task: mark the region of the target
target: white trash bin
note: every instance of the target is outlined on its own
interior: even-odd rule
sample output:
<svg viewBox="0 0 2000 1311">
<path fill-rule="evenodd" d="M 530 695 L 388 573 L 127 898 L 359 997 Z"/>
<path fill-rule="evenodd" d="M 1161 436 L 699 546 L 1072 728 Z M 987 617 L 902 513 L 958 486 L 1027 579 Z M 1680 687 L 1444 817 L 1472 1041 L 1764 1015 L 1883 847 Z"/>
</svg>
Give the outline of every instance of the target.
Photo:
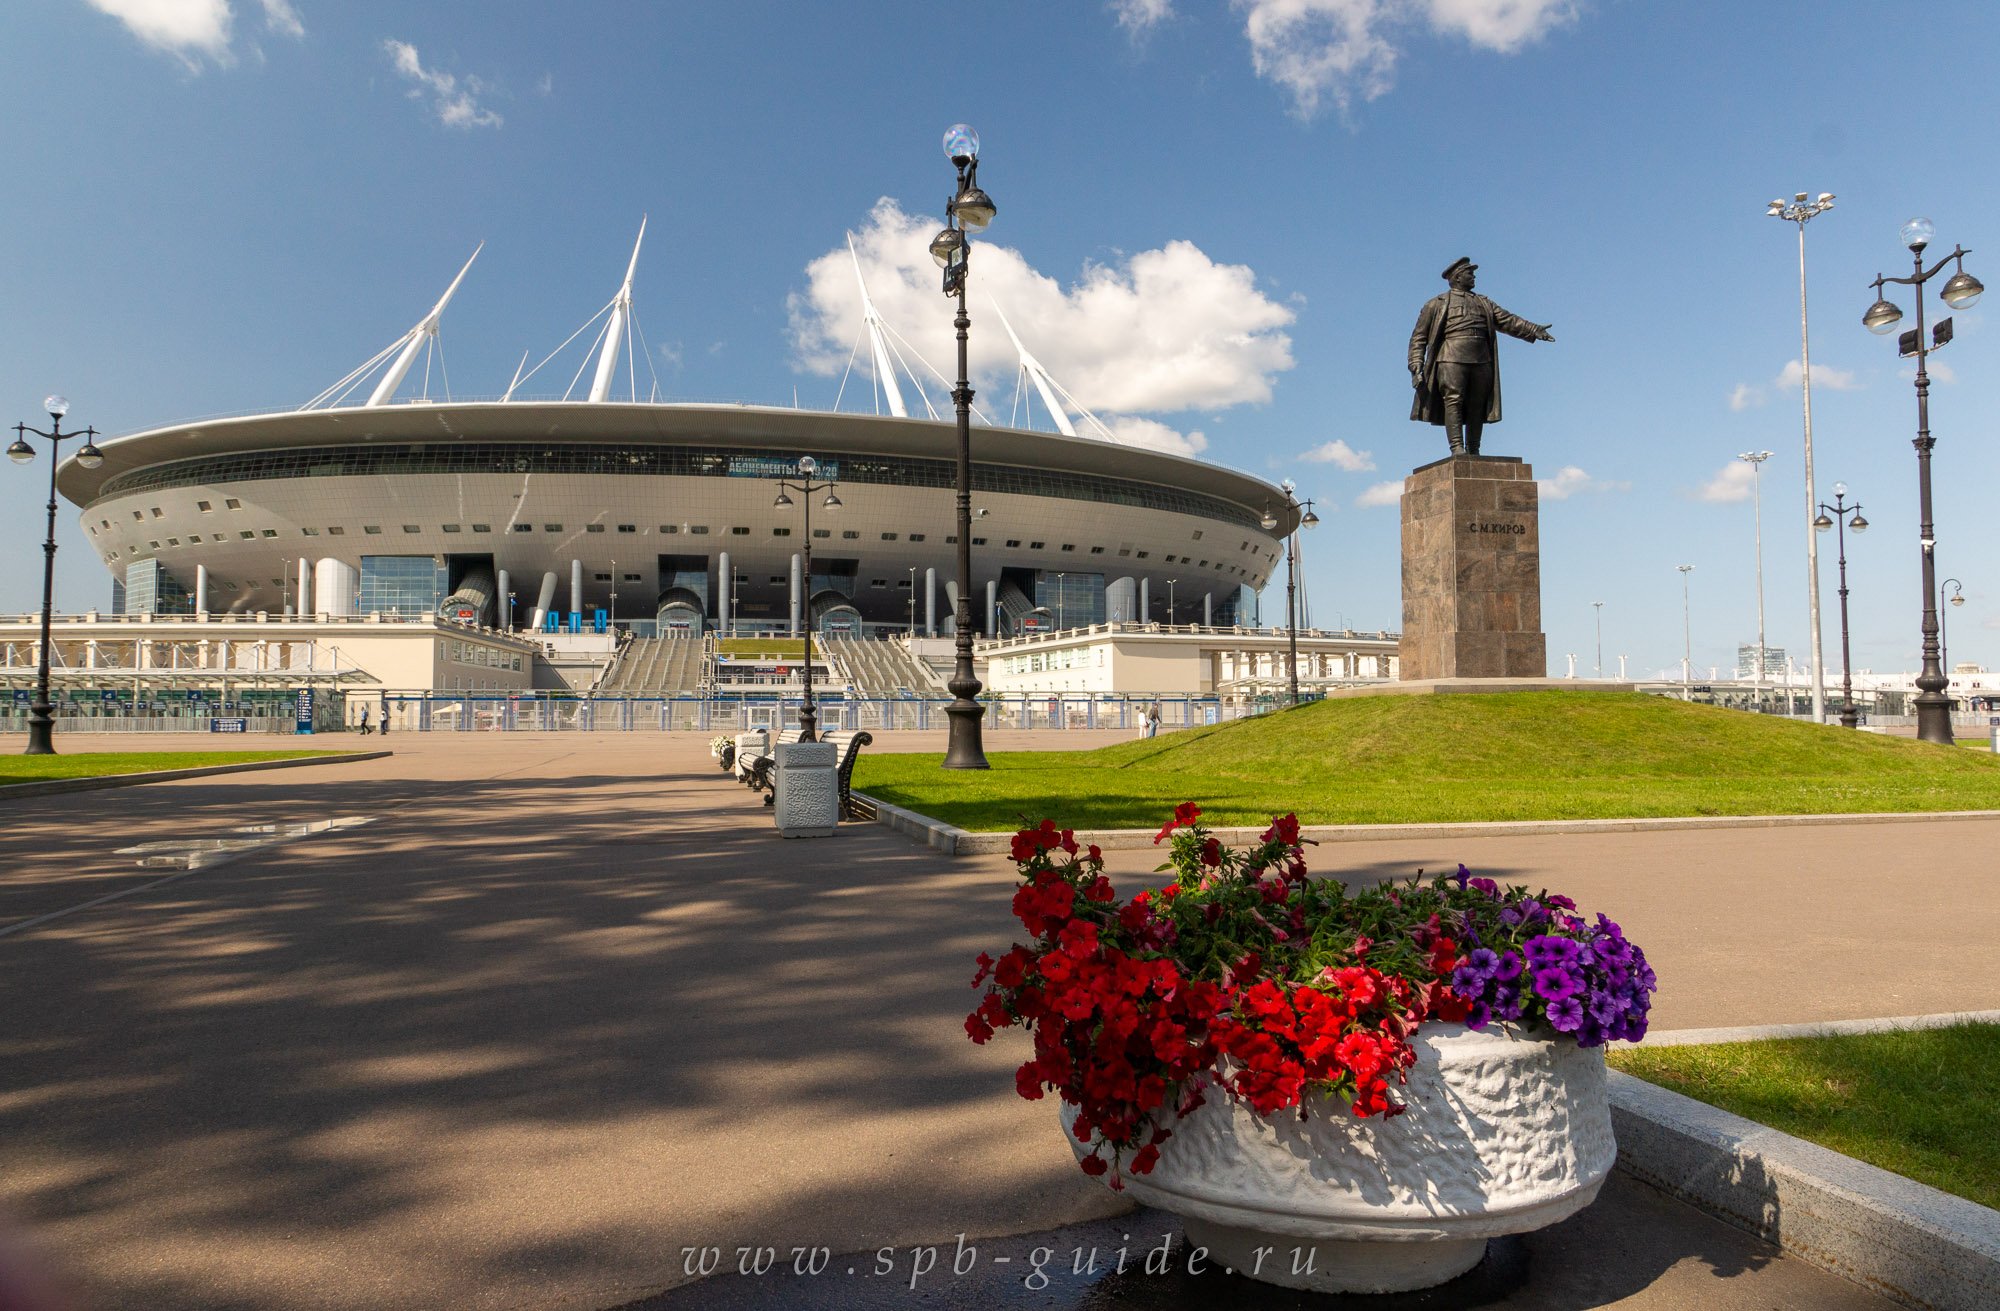
<svg viewBox="0 0 2000 1311">
<path fill-rule="evenodd" d="M 775 749 L 774 790 L 775 819 L 781 838 L 833 836 L 839 821 L 838 750 L 831 744 L 817 741 L 782 744 Z"/>
<path fill-rule="evenodd" d="M 769 749 L 769 730 L 757 729 L 735 735 L 734 774 L 739 781 L 747 782 L 750 772 L 749 761 L 767 753 Z"/>
</svg>

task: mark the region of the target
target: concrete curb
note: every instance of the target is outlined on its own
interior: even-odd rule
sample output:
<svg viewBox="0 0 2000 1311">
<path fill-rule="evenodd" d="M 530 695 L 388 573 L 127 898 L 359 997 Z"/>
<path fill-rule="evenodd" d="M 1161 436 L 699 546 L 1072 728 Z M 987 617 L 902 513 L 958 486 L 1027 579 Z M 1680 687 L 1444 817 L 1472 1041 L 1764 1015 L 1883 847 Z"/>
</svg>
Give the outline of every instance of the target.
<svg viewBox="0 0 2000 1311">
<path fill-rule="evenodd" d="M 54 795 L 203 777 L 205 776 L 313 765 L 364 761 L 392 756 L 393 751 L 386 750 L 335 754 L 124 774 L 7 785 L 0 785 L 0 802 L 15 798 Z"/>
<path fill-rule="evenodd" d="M 1618 1168 L 1807 1262 L 1865 1286 L 1904 1305 L 1932 1311 L 1988 1311 L 2000 1303 L 2000 1213 L 1825 1149 L 1614 1070 L 1610 1073 L 1613 1127 L 1618 1144 Z"/>
<path fill-rule="evenodd" d="M 1315 826 L 1301 828 L 1302 836 L 1319 843 L 1401 840 L 1799 827 L 1864 823 L 1873 824 L 2000 818 L 2000 810 L 1868 813 L 1756 816 L 1719 816 Z M 857 792 L 877 808 L 879 822 L 948 855 L 990 854 L 1010 851 L 1012 833 L 972 832 Z M 1154 846 L 1155 829 L 1076 830 L 1076 841 L 1106 850 L 1146 849 Z M 1220 828 L 1211 831 L 1227 845 L 1257 842 L 1263 828 Z"/>
<path fill-rule="evenodd" d="M 1704 1045 L 1756 1041 L 1933 1029 L 1973 1023 L 2000 1025 L 2000 1009 L 1811 1023 L 1661 1031 L 1650 1032 L 1640 1044 L 1613 1044 L 1621 1048 Z"/>
</svg>

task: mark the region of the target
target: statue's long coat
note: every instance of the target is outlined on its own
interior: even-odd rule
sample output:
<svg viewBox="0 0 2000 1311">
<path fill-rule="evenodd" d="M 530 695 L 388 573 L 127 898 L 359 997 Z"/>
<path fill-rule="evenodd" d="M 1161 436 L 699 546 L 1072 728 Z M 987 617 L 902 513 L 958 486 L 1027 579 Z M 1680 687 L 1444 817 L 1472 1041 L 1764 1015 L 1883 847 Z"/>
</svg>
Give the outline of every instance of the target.
<svg viewBox="0 0 2000 1311">
<path fill-rule="evenodd" d="M 1434 297 L 1422 307 L 1409 343 L 1409 369 L 1420 372 L 1410 416 L 1414 420 L 1442 426 L 1445 422 L 1443 403 L 1436 384 L 1436 356 L 1442 343 L 1446 317 L 1445 308 L 1449 292 Z M 1501 308 L 1491 300 L 1476 293 L 1463 293 L 1485 311 L 1493 380 L 1485 423 L 1497 423 L 1502 419 L 1501 392 L 1496 330 L 1523 340 L 1538 340 L 1537 326 Z"/>
</svg>

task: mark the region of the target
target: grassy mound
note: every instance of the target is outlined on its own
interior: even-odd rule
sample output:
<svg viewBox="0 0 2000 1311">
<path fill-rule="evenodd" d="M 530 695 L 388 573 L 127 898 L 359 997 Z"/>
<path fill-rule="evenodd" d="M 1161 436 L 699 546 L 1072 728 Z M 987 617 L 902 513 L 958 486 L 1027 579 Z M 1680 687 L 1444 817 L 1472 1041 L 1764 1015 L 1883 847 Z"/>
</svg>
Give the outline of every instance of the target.
<svg viewBox="0 0 2000 1311">
<path fill-rule="evenodd" d="M 1083 752 L 999 753 L 987 775 L 941 771 L 938 756 L 862 754 L 855 786 L 883 799 L 976 830 L 1001 830 L 1048 814 L 1076 827 L 1145 827 L 1159 823 L 1177 800 L 1198 799 L 1213 824 L 1262 824 L 1275 812 L 1295 811 L 1307 823 L 1383 823 L 1575 818 L 2000 809 L 2000 758 L 1903 739 L 1817 726 L 1639 694 L 1542 691 L 1498 694 L 1387 696 L 1326 701 L 1266 716 Z"/>
</svg>

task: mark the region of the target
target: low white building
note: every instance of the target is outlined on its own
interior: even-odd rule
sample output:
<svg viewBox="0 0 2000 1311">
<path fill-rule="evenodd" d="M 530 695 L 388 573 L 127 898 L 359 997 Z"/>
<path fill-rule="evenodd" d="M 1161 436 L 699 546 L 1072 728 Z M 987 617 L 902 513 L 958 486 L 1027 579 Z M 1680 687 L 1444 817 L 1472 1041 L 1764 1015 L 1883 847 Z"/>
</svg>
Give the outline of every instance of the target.
<svg viewBox="0 0 2000 1311">
<path fill-rule="evenodd" d="M 1266 694 L 1289 687 L 1292 639 L 1284 630 L 1110 623 L 982 643 L 978 651 L 985 663 L 984 686 L 992 694 L 1060 692 L 1242 696 Z M 1300 690 L 1311 691 L 1392 680 L 1398 675 L 1398 634 L 1300 630 L 1295 636 Z"/>
</svg>

